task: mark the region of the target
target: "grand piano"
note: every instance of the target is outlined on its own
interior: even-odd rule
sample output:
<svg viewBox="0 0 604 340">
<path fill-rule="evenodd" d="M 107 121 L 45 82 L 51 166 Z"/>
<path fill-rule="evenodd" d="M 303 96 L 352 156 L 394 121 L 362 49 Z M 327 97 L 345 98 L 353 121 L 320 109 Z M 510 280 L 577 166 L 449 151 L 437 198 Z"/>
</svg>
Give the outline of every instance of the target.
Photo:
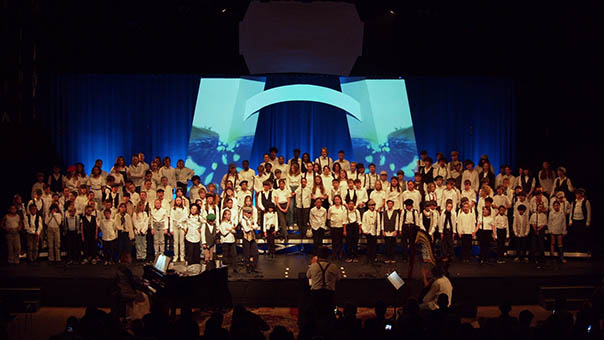
<svg viewBox="0 0 604 340">
<path fill-rule="evenodd" d="M 232 301 L 228 285 L 228 267 L 205 266 L 193 273 L 182 270 L 178 271 L 172 269 L 168 270 L 170 258 L 164 255 L 159 255 L 156 259 L 153 265 L 144 266 L 143 281 L 147 291 L 152 301 L 159 301 L 168 304 L 174 312 L 176 308 L 186 306 L 213 309 L 220 309 L 232 307 Z"/>
</svg>

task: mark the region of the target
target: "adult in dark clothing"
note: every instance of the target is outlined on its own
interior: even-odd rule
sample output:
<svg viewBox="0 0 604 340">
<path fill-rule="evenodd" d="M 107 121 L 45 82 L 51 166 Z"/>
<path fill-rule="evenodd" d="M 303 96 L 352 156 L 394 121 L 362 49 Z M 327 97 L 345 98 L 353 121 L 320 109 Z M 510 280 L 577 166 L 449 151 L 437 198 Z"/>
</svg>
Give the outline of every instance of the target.
<svg viewBox="0 0 604 340">
<path fill-rule="evenodd" d="M 226 329 L 222 327 L 223 321 L 223 317 L 222 313 L 214 312 L 206 322 L 203 340 L 226 340 L 230 339 L 229 333 Z"/>
<path fill-rule="evenodd" d="M 386 304 L 382 301 L 377 301 L 374 310 L 375 314 L 375 318 L 367 319 L 365 322 L 363 332 L 363 336 L 365 339 L 369 339 L 373 338 L 378 339 L 383 339 L 385 335 L 385 328 L 387 321 L 385 315 L 387 308 Z"/>
<path fill-rule="evenodd" d="M 238 340 L 264 340 L 265 338 L 263 332 L 268 330 L 270 328 L 266 322 L 259 316 L 247 310 L 241 305 L 234 306 L 230 332 L 231 336 L 231 339 Z"/>
</svg>

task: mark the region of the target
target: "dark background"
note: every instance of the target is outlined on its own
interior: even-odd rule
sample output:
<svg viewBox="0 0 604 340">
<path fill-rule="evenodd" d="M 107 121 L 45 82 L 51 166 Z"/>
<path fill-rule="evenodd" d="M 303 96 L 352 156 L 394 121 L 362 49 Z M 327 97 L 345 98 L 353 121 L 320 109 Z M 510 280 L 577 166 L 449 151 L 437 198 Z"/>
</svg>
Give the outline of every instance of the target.
<svg viewBox="0 0 604 340">
<path fill-rule="evenodd" d="M 542 160 L 549 160 L 555 165 L 564 164 L 575 184 L 586 188 L 594 206 L 594 227 L 599 229 L 600 191 L 603 182 L 599 169 L 604 168 L 599 152 L 601 145 L 600 131 L 604 89 L 602 78 L 604 14 L 602 1 L 549 3 L 476 1 L 452 2 L 447 5 L 397 1 L 348 1 L 356 4 L 365 26 L 363 50 L 352 71 L 352 75 L 384 77 L 401 76 L 502 76 L 514 79 L 516 92 L 516 165 L 538 168 Z M 166 1 L 105 1 L 27 1 L 5 0 L 0 18 L 3 28 L 1 61 L 2 87 L 0 106 L 0 136 L 5 155 L 2 203 L 6 203 L 15 192 L 28 192 L 35 170 L 47 170 L 52 162 L 60 161 L 49 136 L 54 132 L 42 127 L 40 117 L 45 113 L 38 103 L 38 92 L 46 75 L 65 73 L 179 73 L 209 75 L 244 75 L 249 72 L 238 50 L 238 24 L 246 9 L 247 1 L 198 1 L 188 0 Z"/>
</svg>

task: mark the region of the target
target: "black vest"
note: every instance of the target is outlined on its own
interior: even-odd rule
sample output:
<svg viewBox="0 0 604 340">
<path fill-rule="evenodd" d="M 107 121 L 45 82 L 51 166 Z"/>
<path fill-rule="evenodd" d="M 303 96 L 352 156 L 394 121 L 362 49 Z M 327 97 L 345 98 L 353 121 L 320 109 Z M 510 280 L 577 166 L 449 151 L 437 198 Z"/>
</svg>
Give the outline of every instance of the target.
<svg viewBox="0 0 604 340">
<path fill-rule="evenodd" d="M 351 198 L 350 193 L 350 189 L 347 189 L 347 193 L 345 197 L 345 202 L 347 203 L 349 201 L 353 201 L 355 204 L 356 206 L 357 200 L 356 190 L 352 189 L 353 194 Z"/>
<path fill-rule="evenodd" d="M 262 204 L 265 209 L 270 205 L 268 204 L 274 204 L 274 202 L 272 200 L 272 191 L 269 191 L 268 196 L 269 197 L 265 197 L 264 192 L 264 191 L 260 193 L 260 195 Z"/>
<path fill-rule="evenodd" d="M 96 222 L 96 218 L 95 216 L 91 216 L 91 218 L 89 222 L 85 215 L 81 215 L 83 216 L 80 218 L 82 226 L 84 232 L 93 233 L 95 233 L 97 224 Z"/>
<path fill-rule="evenodd" d="M 420 173 L 422 176 L 422 181 L 425 183 L 432 183 L 434 180 L 433 171 L 434 173 L 434 169 L 431 165 L 430 170 L 426 171 L 424 166 L 420 169 Z"/>
<path fill-rule="evenodd" d="M 390 218 L 388 218 L 388 214 L 387 211 L 382 212 L 383 218 L 384 231 L 388 232 L 392 232 L 395 231 L 396 227 L 396 220 L 400 213 L 398 210 L 394 210 Z"/>
<path fill-rule="evenodd" d="M 450 232 L 453 230 L 452 219 L 452 213 L 447 211 L 445 211 L 445 219 L 443 227 L 443 232 Z"/>
<path fill-rule="evenodd" d="M 422 212 L 422 217 L 423 225 L 426 230 L 426 231 L 430 231 L 429 230 L 431 223 L 431 218 L 427 217 L 426 217 L 425 213 Z"/>
<path fill-rule="evenodd" d="M 52 173 L 50 176 L 50 188 L 52 192 L 58 193 L 62 193 L 63 187 L 63 176 L 61 175 L 60 174 L 59 179 L 55 179 L 54 175 Z"/>
</svg>

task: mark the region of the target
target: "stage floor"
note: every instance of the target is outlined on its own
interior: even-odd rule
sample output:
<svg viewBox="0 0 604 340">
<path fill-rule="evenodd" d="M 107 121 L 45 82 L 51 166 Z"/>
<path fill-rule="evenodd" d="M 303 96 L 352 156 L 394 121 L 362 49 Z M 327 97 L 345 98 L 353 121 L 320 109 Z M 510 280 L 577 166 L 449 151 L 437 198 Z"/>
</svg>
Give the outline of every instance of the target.
<svg viewBox="0 0 604 340">
<path fill-rule="evenodd" d="M 567 264 L 560 264 L 552 260 L 542 270 L 530 263 L 483 264 L 452 263 L 449 268 L 450 277 L 453 283 L 455 299 L 480 305 L 496 305 L 504 299 L 514 304 L 538 304 L 539 286 L 597 285 L 604 275 L 604 262 L 572 258 Z M 38 287 L 42 289 L 42 304 L 49 306 L 85 306 L 91 304 L 101 306 L 106 305 L 117 265 L 56 265 L 43 262 L 33 265 L 24 264 L 0 268 L 0 288 Z M 261 254 L 258 268 L 261 274 L 247 274 L 241 265 L 239 273 L 229 273 L 229 285 L 233 302 L 256 306 L 298 306 L 308 285 L 304 275 L 312 256 L 300 253 L 279 254 L 274 260 Z M 411 279 L 407 279 L 408 263 L 385 264 L 381 263 L 371 264 L 363 263 L 363 256 L 360 263 L 336 263 L 342 274 L 342 280 L 338 285 L 337 300 L 341 303 L 352 301 L 361 306 L 372 306 L 377 299 L 403 302 L 406 298 L 416 296 L 422 288 L 421 275 L 417 268 Z M 395 269 L 406 283 L 397 294 L 385 277 Z M 142 276 L 143 263 L 135 263 L 129 266 L 135 275 Z"/>
</svg>

